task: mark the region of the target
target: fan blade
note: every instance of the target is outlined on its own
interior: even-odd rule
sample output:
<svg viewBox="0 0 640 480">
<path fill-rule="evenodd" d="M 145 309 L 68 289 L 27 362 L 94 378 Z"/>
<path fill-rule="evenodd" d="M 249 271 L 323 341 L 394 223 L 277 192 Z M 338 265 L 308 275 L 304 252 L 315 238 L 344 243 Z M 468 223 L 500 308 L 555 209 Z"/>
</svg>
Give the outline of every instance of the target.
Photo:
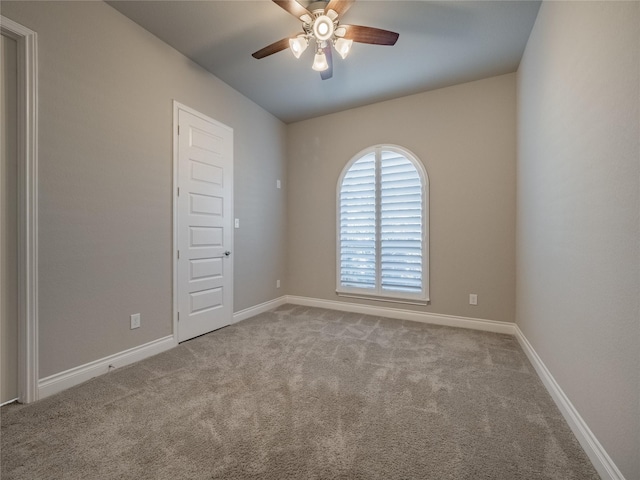
<svg viewBox="0 0 640 480">
<path fill-rule="evenodd" d="M 304 21 L 303 18 L 306 14 L 310 22 L 313 16 L 309 10 L 304 7 L 299 3 L 295 0 L 274 0 L 272 1 L 294 16 Z"/>
<path fill-rule="evenodd" d="M 284 38 L 265 47 L 259 50 L 252 54 L 253 58 L 260 59 L 278 52 L 290 47 L 289 46 L 289 38 Z"/>
<path fill-rule="evenodd" d="M 326 80 L 332 78 L 333 72 L 332 48 L 329 43 L 323 50 L 325 54 L 328 65 L 328 68 L 320 73 L 322 80 Z"/>
<path fill-rule="evenodd" d="M 343 38 L 352 40 L 355 42 L 380 45 L 394 45 L 399 37 L 398 33 L 372 27 L 353 25 L 340 25 L 339 28 L 345 28 L 346 32 Z"/>
<path fill-rule="evenodd" d="M 325 15 L 331 10 L 335 11 L 339 16 L 343 15 L 351 6 L 355 0 L 331 0 L 325 9 Z"/>
</svg>

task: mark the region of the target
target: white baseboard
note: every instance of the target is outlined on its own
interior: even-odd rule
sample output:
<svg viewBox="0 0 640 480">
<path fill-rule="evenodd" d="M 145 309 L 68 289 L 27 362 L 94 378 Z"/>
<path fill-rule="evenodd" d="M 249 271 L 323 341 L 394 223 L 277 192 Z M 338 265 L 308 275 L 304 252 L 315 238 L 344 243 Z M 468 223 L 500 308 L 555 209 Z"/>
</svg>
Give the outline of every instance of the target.
<svg viewBox="0 0 640 480">
<path fill-rule="evenodd" d="M 94 377 L 107 373 L 110 365 L 116 368 L 125 366 L 163 352 L 176 346 L 178 341 L 171 335 L 119 353 L 111 355 L 45 378 L 38 381 L 38 399 L 44 398 L 89 380 Z M 243 320 L 270 310 L 286 303 L 286 296 L 278 298 L 240 311 L 233 314 L 233 323 Z"/>
<path fill-rule="evenodd" d="M 19 400 L 18 398 L 14 398 L 14 399 L 6 401 L 2 403 L 0 403 L 0 407 L 10 404 Z"/>
<path fill-rule="evenodd" d="M 271 310 L 287 303 L 287 296 L 283 296 L 248 308 L 247 308 L 234 313 L 233 316 L 233 323 L 235 323 L 265 312 Z"/>
<path fill-rule="evenodd" d="M 122 367 L 142 360 L 170 349 L 177 345 L 173 335 L 170 335 L 136 347 L 111 355 L 45 378 L 38 381 L 38 398 L 41 399 L 49 396 L 89 380 L 94 377 L 107 373 L 110 365 L 116 368 Z"/>
<path fill-rule="evenodd" d="M 383 316 L 391 318 L 455 327 L 472 329 L 514 335 L 515 333 L 515 324 L 511 323 L 491 320 L 463 317 L 393 308 L 334 301 L 295 296 L 286 296 L 286 303 L 330 309 L 363 314 Z"/>
<path fill-rule="evenodd" d="M 624 480 L 624 477 L 583 419 L 552 375 L 518 326 L 515 326 L 515 335 L 522 348 L 532 364 L 576 437 L 599 474 L 603 480 Z"/>
</svg>

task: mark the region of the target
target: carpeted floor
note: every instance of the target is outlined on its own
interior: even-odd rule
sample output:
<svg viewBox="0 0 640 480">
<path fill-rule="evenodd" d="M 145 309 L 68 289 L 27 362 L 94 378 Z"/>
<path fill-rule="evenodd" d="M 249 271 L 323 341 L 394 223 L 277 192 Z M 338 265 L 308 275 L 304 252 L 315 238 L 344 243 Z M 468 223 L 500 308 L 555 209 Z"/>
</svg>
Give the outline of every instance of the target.
<svg viewBox="0 0 640 480">
<path fill-rule="evenodd" d="M 516 341 L 510 336 L 303 307 L 288 305 L 190 341 L 165 353 L 98 378 L 29 406 L 11 405 L 1 409 L 1 480 L 26 479 L 410 479 L 595 479 L 599 478 Z"/>
</svg>

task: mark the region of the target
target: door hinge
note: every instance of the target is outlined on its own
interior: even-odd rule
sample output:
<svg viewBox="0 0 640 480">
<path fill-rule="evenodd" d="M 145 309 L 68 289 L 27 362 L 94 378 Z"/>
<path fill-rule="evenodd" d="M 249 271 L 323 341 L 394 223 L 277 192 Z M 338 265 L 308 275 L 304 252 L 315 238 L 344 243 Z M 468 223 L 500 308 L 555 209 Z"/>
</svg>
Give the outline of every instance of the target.
<svg viewBox="0 0 640 480">
<path fill-rule="evenodd" d="M 177 321 L 180 321 L 180 314 L 181 313 L 177 312 Z"/>
<path fill-rule="evenodd" d="M 180 125 L 178 125 L 177 128 L 177 134 L 180 135 Z"/>
<path fill-rule="evenodd" d="M 180 252 L 181 251 L 177 250 L 177 257 L 179 260 L 180 256 Z"/>
<path fill-rule="evenodd" d="M 177 196 L 181 195 L 180 194 L 180 187 L 178 187 L 177 190 Z"/>
</svg>

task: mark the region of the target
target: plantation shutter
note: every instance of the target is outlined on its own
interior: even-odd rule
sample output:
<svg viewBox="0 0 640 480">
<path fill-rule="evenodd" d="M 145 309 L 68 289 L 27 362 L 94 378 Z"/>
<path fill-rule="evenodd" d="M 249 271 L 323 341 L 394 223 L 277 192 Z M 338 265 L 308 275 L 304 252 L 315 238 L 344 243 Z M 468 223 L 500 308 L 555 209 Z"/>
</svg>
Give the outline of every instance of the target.
<svg viewBox="0 0 640 480">
<path fill-rule="evenodd" d="M 342 286 L 371 289 L 376 289 L 376 168 L 375 153 L 372 152 L 354 163 L 343 178 L 340 194 L 340 260 L 341 282 Z"/>
<path fill-rule="evenodd" d="M 384 151 L 381 154 L 381 180 L 380 193 L 381 197 L 380 230 L 381 256 L 380 269 L 382 290 L 417 293 L 422 292 L 422 185 L 420 177 L 415 167 L 407 158 L 394 152 Z"/>
<path fill-rule="evenodd" d="M 422 177 L 413 162 L 397 151 L 376 148 L 353 163 L 343 176 L 339 192 L 339 283 L 345 292 L 360 292 L 402 298 L 425 298 L 427 294 L 423 269 L 424 259 L 425 223 L 424 200 L 425 188 Z"/>
</svg>

